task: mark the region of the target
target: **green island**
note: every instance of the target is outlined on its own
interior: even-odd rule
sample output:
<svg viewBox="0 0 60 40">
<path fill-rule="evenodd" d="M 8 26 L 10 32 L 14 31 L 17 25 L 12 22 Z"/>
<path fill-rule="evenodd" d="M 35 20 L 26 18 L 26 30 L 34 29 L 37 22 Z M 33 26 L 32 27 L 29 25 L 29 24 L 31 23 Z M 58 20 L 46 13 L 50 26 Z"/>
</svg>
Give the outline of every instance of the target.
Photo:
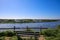
<svg viewBox="0 0 60 40">
<path fill-rule="evenodd" d="M 60 20 L 54 19 L 56 20 L 52 19 L 48 20 L 50 19 L 0 19 L 0 23 L 34 23 L 45 22 L 53 22 L 60 21 Z"/>
</svg>

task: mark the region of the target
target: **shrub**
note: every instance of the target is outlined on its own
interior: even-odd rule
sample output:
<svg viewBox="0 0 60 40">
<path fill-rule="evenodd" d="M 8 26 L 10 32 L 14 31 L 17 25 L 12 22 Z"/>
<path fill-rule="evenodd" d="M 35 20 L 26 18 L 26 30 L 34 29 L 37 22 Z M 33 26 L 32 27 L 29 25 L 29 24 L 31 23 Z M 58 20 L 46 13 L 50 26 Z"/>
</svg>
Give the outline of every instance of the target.
<svg viewBox="0 0 60 40">
<path fill-rule="evenodd" d="M 10 31 L 6 31 L 6 36 L 11 36 L 9 37 L 16 35 L 14 32 Z"/>
<path fill-rule="evenodd" d="M 0 37 L 3 36 L 11 36 L 9 37 L 14 36 L 17 34 L 11 31 L 7 31 L 5 32 L 0 32 Z"/>
</svg>

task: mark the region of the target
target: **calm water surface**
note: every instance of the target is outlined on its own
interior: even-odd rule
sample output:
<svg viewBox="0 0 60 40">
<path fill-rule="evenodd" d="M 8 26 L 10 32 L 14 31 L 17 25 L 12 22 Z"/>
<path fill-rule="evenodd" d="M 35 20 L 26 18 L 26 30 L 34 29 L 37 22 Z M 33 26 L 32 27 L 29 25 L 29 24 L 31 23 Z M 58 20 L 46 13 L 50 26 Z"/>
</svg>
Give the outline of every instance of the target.
<svg viewBox="0 0 60 40">
<path fill-rule="evenodd" d="M 54 28 L 58 25 L 60 25 L 60 21 L 58 22 L 47 22 L 35 23 L 13 23 L 9 24 L 11 23 L 6 24 L 8 23 L 0 24 L 0 28 L 12 28 L 15 26 L 16 28 L 24 28 L 28 26 L 29 27 L 45 27 L 50 28 Z M 17 30 L 19 29 L 15 29 Z M 13 30 L 14 29 L 12 29 L 12 30 Z M 20 30 L 21 30 L 22 29 L 20 29 Z M 36 30 L 36 29 L 35 28 L 35 30 Z M 1 31 L 1 30 L 0 29 L 0 31 Z"/>
</svg>

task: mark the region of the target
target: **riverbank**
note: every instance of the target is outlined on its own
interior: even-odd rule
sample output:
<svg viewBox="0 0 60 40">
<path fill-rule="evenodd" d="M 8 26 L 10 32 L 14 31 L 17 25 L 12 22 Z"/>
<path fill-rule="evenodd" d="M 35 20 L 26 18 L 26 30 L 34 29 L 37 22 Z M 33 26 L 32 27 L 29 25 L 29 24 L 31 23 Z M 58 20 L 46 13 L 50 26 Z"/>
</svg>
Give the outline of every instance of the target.
<svg viewBox="0 0 60 40">
<path fill-rule="evenodd" d="M 40 37 L 41 35 L 40 39 L 43 39 L 44 38 L 46 40 L 59 40 L 60 38 L 60 25 L 59 25 L 55 28 L 57 29 L 50 29 L 42 30 L 40 33 Z M 0 39 L 3 40 L 8 39 L 8 38 L 12 40 L 18 40 L 19 37 L 19 39 L 22 38 L 20 39 L 24 38 L 25 39 L 27 37 L 29 37 L 29 39 L 33 37 L 31 36 L 29 36 L 29 35 L 25 37 L 26 36 L 19 36 L 14 33 L 10 31 L 11 32 L 7 31 L 5 32 L 0 33 Z M 35 34 L 34 38 L 35 36 L 34 40 L 35 40 L 36 36 Z M 28 32 L 28 31 L 27 30 L 27 32 Z M 38 35 L 38 37 L 39 37 L 39 36 Z M 43 36 L 44 36 L 45 37 L 43 37 Z M 43 38 L 41 38 L 41 37 L 42 37 Z"/>
</svg>

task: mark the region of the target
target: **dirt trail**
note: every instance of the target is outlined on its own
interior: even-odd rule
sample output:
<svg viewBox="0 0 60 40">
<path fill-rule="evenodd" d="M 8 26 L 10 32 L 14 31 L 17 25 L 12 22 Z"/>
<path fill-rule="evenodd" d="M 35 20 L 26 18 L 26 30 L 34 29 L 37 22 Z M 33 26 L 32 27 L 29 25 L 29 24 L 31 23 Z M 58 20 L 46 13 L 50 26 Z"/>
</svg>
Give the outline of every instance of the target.
<svg viewBox="0 0 60 40">
<path fill-rule="evenodd" d="M 11 40 L 11 37 L 5 37 L 5 40 Z"/>
<path fill-rule="evenodd" d="M 43 35 L 39 35 L 41 36 L 37 39 L 41 40 L 45 40 L 45 37 Z"/>
</svg>

